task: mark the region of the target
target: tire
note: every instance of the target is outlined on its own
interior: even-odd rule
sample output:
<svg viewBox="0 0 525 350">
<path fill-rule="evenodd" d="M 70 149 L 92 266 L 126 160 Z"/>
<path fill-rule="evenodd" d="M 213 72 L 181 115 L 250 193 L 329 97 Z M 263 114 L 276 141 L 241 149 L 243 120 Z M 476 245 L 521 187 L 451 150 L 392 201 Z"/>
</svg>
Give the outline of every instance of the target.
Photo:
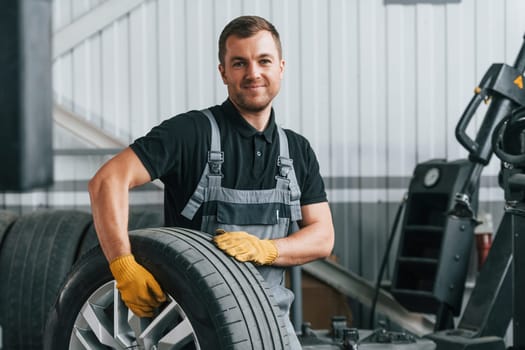
<svg viewBox="0 0 525 350">
<path fill-rule="evenodd" d="M 18 216 L 14 213 L 9 211 L 1 210 L 0 211 L 0 253 L 1 251 L 2 243 L 4 238 L 8 231 L 16 220 Z"/>
<path fill-rule="evenodd" d="M 0 274 L 3 284 L 0 294 L 0 322 L 3 332 L 3 345 L 5 349 L 14 350 L 42 349 L 42 337 L 48 311 L 52 307 L 60 288 L 72 265 L 75 257 L 79 242 L 90 222 L 90 215 L 84 212 L 70 211 L 40 211 L 19 217 L 5 236 L 0 255 Z"/>
<path fill-rule="evenodd" d="M 151 228 L 159 227 L 164 226 L 163 214 L 157 211 L 130 211 L 129 216 L 128 229 L 129 231 L 138 229 Z M 80 244 L 77 258 L 78 258 L 87 252 L 95 247 L 99 244 L 96 231 L 93 222 L 89 227 L 87 231 Z"/>
<path fill-rule="evenodd" d="M 44 349 L 89 349 L 110 348 L 123 349 L 129 347 L 168 349 L 288 349 L 288 335 L 278 308 L 268 291 L 261 276 L 251 264 L 242 264 L 227 256 L 214 246 L 209 235 L 192 230 L 169 228 L 130 231 L 132 247 L 136 259 L 154 275 L 168 296 L 168 301 L 152 319 L 139 319 L 131 314 L 119 298 L 113 298 L 117 291 L 106 261 L 100 249 L 96 248 L 83 256 L 75 266 L 60 293 L 57 302 L 49 315 L 45 333 Z M 184 336 L 177 338 L 172 334 L 181 334 L 180 329 L 185 329 Z M 137 325 L 143 321 L 142 327 Z"/>
</svg>

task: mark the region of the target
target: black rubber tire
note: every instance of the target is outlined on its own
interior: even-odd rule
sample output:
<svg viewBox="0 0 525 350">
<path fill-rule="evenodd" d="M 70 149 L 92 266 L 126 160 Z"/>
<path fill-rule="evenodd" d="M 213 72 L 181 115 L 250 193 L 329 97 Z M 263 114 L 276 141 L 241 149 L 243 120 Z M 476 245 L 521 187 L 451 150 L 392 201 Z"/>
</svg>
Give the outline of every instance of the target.
<svg viewBox="0 0 525 350">
<path fill-rule="evenodd" d="M 141 211 L 137 210 L 131 210 L 129 214 L 128 231 L 132 230 L 150 228 L 160 227 L 164 226 L 164 222 L 163 213 L 158 211 L 146 210 Z M 78 251 L 78 258 L 99 244 L 94 224 L 92 223 L 88 229 L 80 244 Z"/>
<path fill-rule="evenodd" d="M 46 210 L 20 216 L 5 236 L 0 255 L 0 274 L 3 284 L 0 294 L 0 324 L 3 330 L 3 348 L 11 350 L 22 350 L 41 349 L 43 332 L 48 312 L 56 299 L 60 288 L 72 265 L 77 252 L 79 242 L 90 222 L 91 217 L 88 213 L 76 211 L 50 211 Z"/>
<path fill-rule="evenodd" d="M 16 220 L 18 216 L 18 215 L 10 211 L 2 210 L 0 210 L 0 253 L 1 251 L 2 243 L 5 236 L 8 231 Z"/>
<path fill-rule="evenodd" d="M 200 232 L 175 228 L 158 228 L 130 232 L 132 249 L 137 260 L 153 273 L 165 292 L 174 297 L 186 314 L 193 327 L 201 349 L 288 349 L 288 336 L 283 319 L 261 276 L 253 265 L 240 263 L 226 255 L 214 246 L 209 235 Z M 56 304 L 50 313 L 45 333 L 44 349 L 50 350 L 61 349 L 68 349 L 74 323 L 83 305 L 94 291 L 112 279 L 107 262 L 98 247 L 83 256 L 75 266 L 60 294 Z"/>
</svg>

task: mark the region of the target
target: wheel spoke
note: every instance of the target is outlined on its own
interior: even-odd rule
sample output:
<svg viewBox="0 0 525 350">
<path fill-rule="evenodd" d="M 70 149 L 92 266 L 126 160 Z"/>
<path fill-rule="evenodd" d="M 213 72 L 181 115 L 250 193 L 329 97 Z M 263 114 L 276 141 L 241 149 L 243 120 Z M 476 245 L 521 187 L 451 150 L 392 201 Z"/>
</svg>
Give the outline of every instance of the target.
<svg viewBox="0 0 525 350">
<path fill-rule="evenodd" d="M 70 348 L 73 349 L 96 350 L 102 350 L 106 347 L 101 344 L 95 336 L 90 330 L 82 329 L 75 327 L 74 330 L 74 336 L 72 339 Z"/>
<path fill-rule="evenodd" d="M 133 315 L 126 306 L 120 297 L 116 284 L 113 284 L 114 288 L 113 295 L 114 296 L 113 300 L 114 324 L 114 335 L 115 339 L 123 348 L 127 348 L 133 345 L 134 340 L 135 336 L 128 319 L 129 315 Z"/>
<path fill-rule="evenodd" d="M 172 349 L 176 350 L 181 349 L 186 345 L 195 340 L 194 337 L 194 332 L 192 326 L 187 318 L 182 320 L 178 325 L 166 334 L 163 338 L 159 340 L 158 345 L 158 350 L 168 350 Z M 196 341 L 195 348 L 200 349 Z"/>
<path fill-rule="evenodd" d="M 70 350 L 82 349 L 87 350 L 96 350 L 109 348 L 118 349 L 124 349 L 134 347 L 142 349 L 152 349 L 165 350 L 182 349 L 189 344 L 193 344 L 192 349 L 200 350 L 196 334 L 184 311 L 174 298 L 168 295 L 168 302 L 161 307 L 159 313 L 152 318 L 140 318 L 136 316 L 129 310 L 121 299 L 115 283 L 111 281 L 97 289 L 87 300 L 77 317 L 70 339 Z"/>
<path fill-rule="evenodd" d="M 100 342 L 102 344 L 116 348 L 117 346 L 113 336 L 113 322 L 109 319 L 105 313 L 105 307 L 97 304 L 93 304 L 89 302 L 86 308 L 82 312 L 82 316 L 95 336 Z"/>
<path fill-rule="evenodd" d="M 145 330 L 151 322 L 151 318 L 140 318 L 135 315 L 129 310 L 128 317 L 128 324 L 133 333 L 132 337 L 136 338 L 136 342 L 137 342 L 141 349 L 150 349 L 154 343 L 140 336 L 143 332 L 144 328 Z"/>
<path fill-rule="evenodd" d="M 147 324 L 142 323 L 147 326 L 141 328 L 141 333 L 137 332 L 137 341 L 147 349 L 152 347 L 152 345 L 157 344 L 159 340 L 166 332 L 166 330 L 176 324 L 178 319 L 186 315 L 181 315 L 182 311 L 174 299 L 170 297 L 169 302 L 155 318 Z"/>
</svg>

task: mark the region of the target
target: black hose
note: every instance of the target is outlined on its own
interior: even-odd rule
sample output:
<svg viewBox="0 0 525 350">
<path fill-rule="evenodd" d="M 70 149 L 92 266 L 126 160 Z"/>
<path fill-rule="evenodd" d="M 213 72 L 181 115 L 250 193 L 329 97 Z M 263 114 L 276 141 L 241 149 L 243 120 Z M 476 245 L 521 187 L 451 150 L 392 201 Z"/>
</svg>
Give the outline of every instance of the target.
<svg viewBox="0 0 525 350">
<path fill-rule="evenodd" d="M 405 194 L 397 210 L 386 249 L 380 268 L 375 287 L 375 290 L 370 312 L 370 317 L 369 328 L 372 329 L 374 328 L 375 316 L 375 311 L 381 287 L 381 283 L 382 279 L 387 263 L 399 222 L 400 217 L 407 200 L 407 195 Z"/>
</svg>

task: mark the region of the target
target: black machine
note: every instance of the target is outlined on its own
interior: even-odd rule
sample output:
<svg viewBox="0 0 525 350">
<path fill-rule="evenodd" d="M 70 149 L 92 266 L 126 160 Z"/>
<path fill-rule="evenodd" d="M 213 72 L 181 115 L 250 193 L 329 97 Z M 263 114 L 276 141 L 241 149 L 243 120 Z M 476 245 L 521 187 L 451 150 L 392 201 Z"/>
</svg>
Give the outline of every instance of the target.
<svg viewBox="0 0 525 350">
<path fill-rule="evenodd" d="M 513 66 L 494 63 L 486 72 L 456 127 L 456 138 L 469 153 L 468 158 L 454 161 L 432 160 L 417 165 L 410 184 L 400 228 L 399 246 L 395 262 L 391 293 L 409 311 L 434 314 L 436 318 L 434 332 L 421 339 L 379 329 L 372 332 L 347 328 L 345 322 L 333 320 L 330 345 L 318 346 L 316 333 L 303 325 L 302 337 L 304 349 L 373 349 L 504 350 L 506 346 L 503 337 L 513 319 L 513 349 L 525 350 L 525 298 L 519 295 L 525 291 L 525 92 L 524 84 L 525 60 L 525 45 L 524 41 Z M 453 318 L 460 315 L 474 230 L 479 223 L 477 219 L 478 190 L 482 170 L 489 162 L 494 152 L 502 161 L 499 182 L 505 193 L 505 211 L 486 260 L 480 271 L 473 291 L 456 326 Z M 468 136 L 466 130 L 482 101 L 489 104 L 474 141 Z"/>
<path fill-rule="evenodd" d="M 525 239 L 523 231 L 525 227 L 525 107 L 516 110 L 506 119 L 500 123 L 494 134 L 494 150 L 496 154 L 502 161 L 501 179 L 505 192 L 506 207 L 505 208 L 506 214 L 510 216 L 510 233 L 512 237 L 512 254 L 513 258 L 512 271 L 513 332 L 515 349 L 525 349 L 525 302 L 521 294 L 525 287 L 525 278 L 523 269 L 525 256 Z"/>
<path fill-rule="evenodd" d="M 525 349 L 525 301 L 519 297 L 519 291 L 524 291 L 525 275 L 524 265 L 525 239 L 520 229 L 525 229 L 525 108 L 525 90 L 523 85 L 525 66 L 525 46 L 524 42 L 512 67 L 505 64 L 493 64 L 482 79 L 456 128 L 456 138 L 469 152 L 468 160 L 452 162 L 432 161 L 418 165 L 411 184 L 392 286 L 392 294 L 409 310 L 436 314 L 435 332 L 425 337 L 434 341 L 438 350 L 480 349 L 505 349 L 504 336 L 511 319 L 514 319 L 513 349 Z M 474 229 L 476 225 L 477 195 L 482 170 L 489 162 L 493 152 L 502 160 L 500 183 L 505 192 L 505 212 L 488 257 L 479 274 L 476 284 L 458 325 L 454 328 L 453 317 L 459 316 Z M 485 116 L 474 140 L 467 135 L 466 129 L 482 101 L 489 104 Z"/>
<path fill-rule="evenodd" d="M 525 167 L 525 127 L 524 121 L 525 91 L 523 83 L 525 67 L 525 45 L 523 43 L 513 67 L 502 64 L 493 64 L 486 73 L 456 128 L 456 138 L 469 152 L 468 174 L 462 185 L 461 191 L 456 194 L 454 206 L 448 213 L 447 220 L 458 220 L 461 225 L 446 233 L 457 237 L 457 242 L 462 242 L 462 225 L 470 230 L 475 224 L 475 209 L 471 203 L 477 190 L 482 169 L 488 164 L 493 152 L 502 160 L 500 175 L 500 184 L 505 192 L 505 211 L 489 255 L 477 278 L 476 284 L 457 327 L 450 327 L 450 314 L 456 311 L 455 306 L 436 293 L 443 304 L 437 315 L 436 332 L 427 337 L 436 342 L 437 348 L 450 350 L 461 349 L 505 349 L 503 338 L 511 319 L 513 319 L 513 349 L 525 349 L 525 305 L 518 295 L 519 291 L 524 291 L 525 273 L 523 269 L 523 238 L 519 238 L 521 229 L 525 227 L 523 217 L 525 181 L 523 171 Z M 490 103 L 474 142 L 466 133 L 466 129 L 476 110 L 483 100 Z M 442 257 L 450 259 L 450 254 L 442 254 Z M 463 285 L 465 280 L 457 279 Z"/>
<path fill-rule="evenodd" d="M 392 285 L 392 293 L 408 310 L 436 314 L 435 334 L 427 336 L 435 341 L 440 349 L 504 349 L 503 337 L 511 319 L 520 319 L 519 311 L 525 312 L 525 308 L 513 306 L 508 302 L 519 283 L 518 276 L 510 277 L 511 266 L 519 266 L 512 251 L 513 233 L 517 227 L 516 211 L 514 203 L 517 197 L 514 183 L 524 161 L 525 136 L 520 141 L 519 130 L 523 123 L 516 115 L 516 110 L 525 105 L 525 92 L 523 84 L 525 65 L 525 44 L 523 44 L 513 67 L 503 64 L 493 64 L 482 79 L 456 128 L 456 138 L 469 152 L 468 160 L 451 162 L 432 161 L 421 164 L 416 167 L 409 191 L 406 211 Z M 459 316 L 474 230 L 476 225 L 477 197 L 482 169 L 489 163 L 493 150 L 502 159 L 501 184 L 505 191 L 507 204 L 504 216 L 487 260 L 479 275 L 469 301 L 456 328 L 453 323 L 453 316 Z M 467 135 L 466 130 L 481 102 L 490 104 L 474 141 Z M 520 341 L 515 322 L 514 342 L 519 349 L 524 343 Z M 504 159 L 501 155 L 504 148 L 513 154 Z M 513 125 L 512 129 L 502 127 L 508 124 Z"/>
<path fill-rule="evenodd" d="M 455 194 L 460 192 L 462 184 L 468 179 L 470 163 L 467 159 L 450 162 L 443 160 L 432 160 L 417 165 L 410 184 L 392 283 L 391 292 L 401 304 L 411 311 L 437 315 L 436 329 L 451 328 L 453 316 L 459 315 L 470 257 L 474 228 L 477 222 L 470 217 L 464 218 L 453 215 L 455 204 Z M 477 199 L 470 201 L 473 211 L 477 210 Z"/>
<path fill-rule="evenodd" d="M 504 336 L 511 319 L 514 319 L 513 349 L 525 349 L 525 303 L 517 294 L 524 289 L 525 278 L 523 268 L 525 240 L 520 233 L 525 226 L 525 119 L 525 90 L 523 85 L 525 66 L 525 44 L 523 44 L 512 67 L 505 64 L 493 64 L 482 79 L 456 128 L 456 138 L 469 152 L 468 160 L 451 162 L 430 161 L 417 166 L 411 183 L 392 285 L 392 294 L 409 310 L 436 314 L 435 333 L 426 336 L 435 342 L 438 350 L 480 349 L 505 349 Z M 488 164 L 493 152 L 502 160 L 500 183 L 505 192 L 505 212 L 486 262 L 480 272 L 473 291 L 456 328 L 452 317 L 459 316 L 474 229 L 476 225 L 477 196 L 482 169 Z M 485 116 L 474 140 L 467 135 L 466 130 L 479 105 L 483 101 L 489 104 Z"/>
</svg>

